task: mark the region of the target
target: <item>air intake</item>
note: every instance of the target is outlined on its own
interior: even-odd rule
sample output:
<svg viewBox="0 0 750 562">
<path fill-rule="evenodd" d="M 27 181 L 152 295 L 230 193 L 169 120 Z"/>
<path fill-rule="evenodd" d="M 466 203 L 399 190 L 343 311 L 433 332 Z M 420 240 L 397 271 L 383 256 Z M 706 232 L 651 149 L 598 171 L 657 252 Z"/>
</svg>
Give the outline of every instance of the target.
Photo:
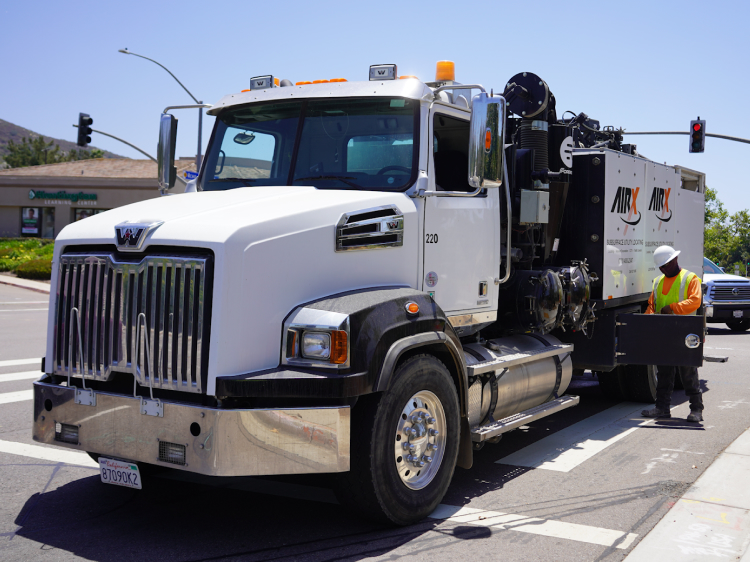
<svg viewBox="0 0 750 562">
<path fill-rule="evenodd" d="M 376 249 L 403 246 L 403 228 L 404 218 L 396 206 L 385 206 L 376 208 L 362 210 L 357 212 L 344 214 L 339 221 L 336 227 L 336 251 Z"/>
</svg>

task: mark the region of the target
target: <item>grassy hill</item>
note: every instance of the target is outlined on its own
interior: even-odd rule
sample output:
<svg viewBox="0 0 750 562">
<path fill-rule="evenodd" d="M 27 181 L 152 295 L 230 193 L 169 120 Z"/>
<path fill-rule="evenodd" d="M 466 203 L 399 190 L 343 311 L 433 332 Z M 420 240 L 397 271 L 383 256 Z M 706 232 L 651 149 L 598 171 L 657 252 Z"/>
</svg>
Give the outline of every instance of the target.
<svg viewBox="0 0 750 562">
<path fill-rule="evenodd" d="M 61 151 L 67 152 L 72 149 L 81 150 L 74 142 L 45 136 L 0 119 L 0 161 L 8 152 L 7 147 L 8 141 L 12 140 L 15 143 L 20 143 L 23 137 L 30 139 L 35 137 L 44 136 L 45 140 L 49 141 L 53 141 L 60 146 Z M 104 158 L 122 158 L 124 157 L 110 152 L 104 151 Z M 71 127 L 71 138 L 74 138 L 77 130 Z M 89 146 L 85 150 L 91 150 L 97 147 Z"/>
</svg>

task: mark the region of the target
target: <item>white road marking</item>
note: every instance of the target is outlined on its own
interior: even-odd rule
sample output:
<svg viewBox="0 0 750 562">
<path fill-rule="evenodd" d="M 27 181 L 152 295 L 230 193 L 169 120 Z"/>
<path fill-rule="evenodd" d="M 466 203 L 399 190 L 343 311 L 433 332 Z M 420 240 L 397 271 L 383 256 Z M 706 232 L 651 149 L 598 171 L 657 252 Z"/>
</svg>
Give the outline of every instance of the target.
<svg viewBox="0 0 750 562">
<path fill-rule="evenodd" d="M 695 452 L 679 449 L 678 449 L 661 448 L 662 451 L 671 451 L 680 453 L 681 452 L 687 453 L 700 455 L 704 455 L 706 453 L 699 452 Z"/>
<path fill-rule="evenodd" d="M 94 462 L 86 453 L 58 448 L 45 447 L 0 440 L 0 453 L 5 453 L 43 460 L 88 467 L 98 467 L 98 463 Z"/>
<path fill-rule="evenodd" d="M 536 442 L 495 462 L 504 464 L 564 472 L 568 472 L 603 450 L 636 430 L 640 426 L 649 423 L 654 419 L 643 420 L 639 411 L 645 408 L 642 404 L 623 402 Z"/>
<path fill-rule="evenodd" d="M 33 379 L 41 378 L 42 374 L 41 371 L 32 371 L 28 372 L 20 372 L 14 373 L 0 374 L 0 383 L 20 380 Z"/>
<path fill-rule="evenodd" d="M 0 313 L 17 312 L 38 311 L 46 311 L 49 309 L 47 308 L 35 308 L 33 309 L 8 309 L 0 310 Z"/>
<path fill-rule="evenodd" d="M 33 390 L 24 390 L 22 391 L 12 392 L 0 394 L 0 404 L 3 404 L 28 400 L 33 400 Z"/>
<path fill-rule="evenodd" d="M 48 300 L 44 300 L 42 301 L 10 301 L 0 302 L 0 305 L 7 305 L 28 304 L 48 304 L 49 302 Z"/>
<path fill-rule="evenodd" d="M 442 504 L 429 516 L 434 519 L 442 519 L 454 523 L 458 523 L 489 527 L 565 539 L 623 549 L 629 548 L 637 537 L 637 534 L 572 523 L 497 512 L 465 507 L 448 506 Z"/>
<path fill-rule="evenodd" d="M 0 368 L 5 367 L 24 365 L 31 364 L 36 364 L 40 365 L 42 358 L 32 358 L 28 359 L 20 359 L 0 361 Z"/>
</svg>

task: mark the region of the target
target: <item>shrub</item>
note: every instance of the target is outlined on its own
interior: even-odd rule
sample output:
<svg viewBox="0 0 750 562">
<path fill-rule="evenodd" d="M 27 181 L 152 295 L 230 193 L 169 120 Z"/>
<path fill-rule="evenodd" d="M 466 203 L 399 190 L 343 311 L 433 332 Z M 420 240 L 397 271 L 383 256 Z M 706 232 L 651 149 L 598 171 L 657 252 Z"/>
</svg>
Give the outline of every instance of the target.
<svg viewBox="0 0 750 562">
<path fill-rule="evenodd" d="M 22 278 L 40 280 L 51 280 L 51 267 L 52 269 L 51 259 L 35 259 L 23 263 L 18 266 L 15 271 L 18 277 Z"/>
</svg>

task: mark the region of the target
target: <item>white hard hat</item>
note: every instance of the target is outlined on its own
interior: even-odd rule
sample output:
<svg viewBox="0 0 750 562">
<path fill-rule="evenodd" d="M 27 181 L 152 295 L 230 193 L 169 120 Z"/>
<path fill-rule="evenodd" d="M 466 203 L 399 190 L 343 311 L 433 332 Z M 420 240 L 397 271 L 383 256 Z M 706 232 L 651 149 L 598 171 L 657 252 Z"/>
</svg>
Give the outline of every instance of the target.
<svg viewBox="0 0 750 562">
<path fill-rule="evenodd" d="M 681 251 L 677 251 L 669 245 L 664 245 L 657 248 L 654 252 L 654 262 L 657 267 L 661 267 L 671 261 L 679 255 Z"/>
</svg>

